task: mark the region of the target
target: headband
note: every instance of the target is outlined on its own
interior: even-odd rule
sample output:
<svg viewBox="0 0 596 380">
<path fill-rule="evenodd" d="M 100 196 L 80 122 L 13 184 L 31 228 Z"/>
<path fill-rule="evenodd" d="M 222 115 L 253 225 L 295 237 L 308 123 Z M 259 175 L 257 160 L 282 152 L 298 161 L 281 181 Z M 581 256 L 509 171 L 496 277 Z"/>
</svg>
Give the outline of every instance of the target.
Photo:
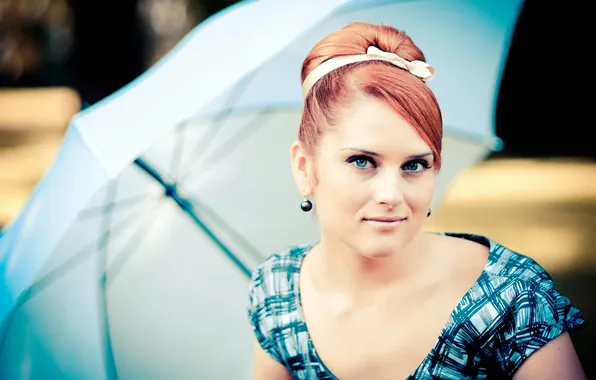
<svg viewBox="0 0 596 380">
<path fill-rule="evenodd" d="M 303 98 L 306 98 L 307 94 L 317 81 L 330 72 L 343 66 L 358 62 L 373 60 L 377 60 L 386 61 L 400 68 L 408 71 L 412 74 L 426 82 L 432 79 L 435 71 L 433 67 L 425 62 L 417 60 L 409 61 L 401 57 L 394 53 L 389 52 L 385 52 L 371 45 L 367 50 L 367 54 L 349 55 L 332 58 L 324 62 L 311 71 L 302 84 L 302 92 Z"/>
</svg>

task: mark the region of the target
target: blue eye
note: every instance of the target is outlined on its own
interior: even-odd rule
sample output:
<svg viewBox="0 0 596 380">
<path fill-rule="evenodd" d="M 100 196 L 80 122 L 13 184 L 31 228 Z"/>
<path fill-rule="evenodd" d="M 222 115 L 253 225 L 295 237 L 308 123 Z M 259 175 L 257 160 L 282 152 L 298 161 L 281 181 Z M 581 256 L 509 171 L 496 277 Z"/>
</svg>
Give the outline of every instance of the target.
<svg viewBox="0 0 596 380">
<path fill-rule="evenodd" d="M 364 168 L 368 162 L 367 160 L 362 159 L 358 159 L 354 161 L 355 165 L 358 167 Z"/>
<path fill-rule="evenodd" d="M 405 168 L 406 170 L 415 172 L 419 170 L 416 169 L 419 169 L 421 166 L 421 164 L 417 162 L 412 162 L 407 164 L 406 163 Z"/>
<path fill-rule="evenodd" d="M 414 174 L 419 173 L 420 173 L 431 167 L 429 163 L 427 161 L 423 160 L 415 160 L 407 163 L 401 167 L 406 171 Z"/>
<path fill-rule="evenodd" d="M 370 166 L 375 167 L 375 162 L 372 158 L 359 155 L 361 156 L 353 156 L 349 158 L 348 158 L 347 162 L 354 165 L 355 166 L 359 169 L 368 169 L 369 167 Z"/>
</svg>

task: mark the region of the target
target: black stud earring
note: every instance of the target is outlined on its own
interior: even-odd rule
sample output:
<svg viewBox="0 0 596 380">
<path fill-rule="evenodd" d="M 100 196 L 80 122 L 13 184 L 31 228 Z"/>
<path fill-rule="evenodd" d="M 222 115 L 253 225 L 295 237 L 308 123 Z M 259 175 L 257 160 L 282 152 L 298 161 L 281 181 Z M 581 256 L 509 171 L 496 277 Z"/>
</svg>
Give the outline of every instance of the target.
<svg viewBox="0 0 596 380">
<path fill-rule="evenodd" d="M 429 209 L 427 215 L 428 218 L 431 214 L 431 209 Z"/>
<path fill-rule="evenodd" d="M 300 204 L 301 209 L 305 212 L 309 212 L 312 208 L 312 202 L 307 198 L 305 198 Z"/>
</svg>

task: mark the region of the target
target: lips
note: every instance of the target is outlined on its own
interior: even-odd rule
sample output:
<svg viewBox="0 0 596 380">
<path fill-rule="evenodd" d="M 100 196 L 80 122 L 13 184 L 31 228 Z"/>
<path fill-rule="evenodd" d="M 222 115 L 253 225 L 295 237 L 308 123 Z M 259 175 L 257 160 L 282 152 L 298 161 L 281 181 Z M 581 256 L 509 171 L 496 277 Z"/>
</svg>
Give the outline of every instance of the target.
<svg viewBox="0 0 596 380">
<path fill-rule="evenodd" d="M 364 221 L 380 223 L 387 223 L 387 224 L 400 222 L 405 220 L 408 218 L 404 217 L 394 217 L 378 216 L 380 217 L 363 218 Z"/>
</svg>

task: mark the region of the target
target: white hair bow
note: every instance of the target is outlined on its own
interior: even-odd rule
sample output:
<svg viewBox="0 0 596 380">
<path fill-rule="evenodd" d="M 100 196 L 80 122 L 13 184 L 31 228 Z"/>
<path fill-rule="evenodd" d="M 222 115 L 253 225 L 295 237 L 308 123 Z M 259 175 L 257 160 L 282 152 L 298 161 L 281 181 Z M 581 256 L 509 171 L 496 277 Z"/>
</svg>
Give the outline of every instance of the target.
<svg viewBox="0 0 596 380">
<path fill-rule="evenodd" d="M 425 82 L 431 80 L 435 72 L 434 68 L 426 62 L 417 60 L 409 61 L 394 53 L 383 51 L 374 46 L 369 46 L 366 54 L 351 55 L 335 57 L 324 62 L 311 71 L 303 82 L 302 87 L 303 98 L 305 98 L 313 85 L 325 75 L 334 70 L 340 67 L 353 63 L 371 60 L 380 60 L 389 62 L 400 68 L 408 71 Z"/>
<path fill-rule="evenodd" d="M 374 46 L 370 46 L 367 50 L 367 56 L 371 56 L 370 60 L 374 56 L 380 57 L 381 59 L 389 62 L 396 66 L 409 71 L 412 74 L 420 78 L 425 82 L 431 80 L 434 74 L 434 68 L 426 62 L 417 60 L 409 61 L 394 53 L 383 51 Z"/>
</svg>

